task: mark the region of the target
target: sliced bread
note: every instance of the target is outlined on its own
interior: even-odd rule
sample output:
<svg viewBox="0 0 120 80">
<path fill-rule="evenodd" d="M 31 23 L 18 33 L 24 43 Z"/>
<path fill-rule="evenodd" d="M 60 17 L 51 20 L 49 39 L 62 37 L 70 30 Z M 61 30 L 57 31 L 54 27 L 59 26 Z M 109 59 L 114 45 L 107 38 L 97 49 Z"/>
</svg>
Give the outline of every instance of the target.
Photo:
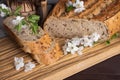
<svg viewBox="0 0 120 80">
<path fill-rule="evenodd" d="M 58 37 L 63 38 L 61 37 L 68 38 L 79 37 L 83 37 L 85 35 L 89 35 L 95 32 L 98 32 L 96 33 L 100 34 L 101 38 L 101 40 L 106 40 L 108 37 L 108 33 L 107 29 L 108 30 L 105 24 L 99 21 L 95 21 L 82 19 L 77 19 L 69 18 L 71 19 L 67 18 L 60 18 L 52 17 L 53 16 L 49 17 L 49 20 L 48 18 L 45 24 L 44 23 L 44 28 L 47 33 L 48 31 L 50 35 L 56 37 Z"/>
<path fill-rule="evenodd" d="M 5 19 L 4 22 L 4 26 L 9 35 L 15 40 L 16 40 L 16 41 L 26 53 L 30 53 L 33 57 L 38 63 L 47 64 L 45 65 L 50 64 L 56 61 L 61 57 L 63 56 L 63 54 L 60 48 L 60 46 L 58 42 L 54 39 L 53 39 L 47 34 L 39 27 L 39 33 L 36 35 L 31 33 L 31 29 L 30 31 L 28 27 L 21 29 L 22 30 L 18 32 L 15 28 L 16 27 L 12 24 L 12 20 L 15 18 L 13 17 L 9 17 Z"/>
<path fill-rule="evenodd" d="M 66 2 L 69 0 L 59 0 L 59 1 L 56 5 L 46 21 L 44 25 L 44 30 L 46 31 L 53 36 L 58 37 L 65 37 L 69 38 L 77 36 L 84 36 L 86 34 L 90 34 L 92 32 L 97 32 L 101 35 L 103 40 L 107 40 L 106 39 L 107 36 L 108 38 L 117 32 L 120 32 L 120 22 L 119 24 L 120 18 L 120 0 L 84 0 L 85 6 L 85 10 L 79 14 L 74 12 L 74 10 L 69 11 L 71 12 L 66 12 Z"/>
</svg>

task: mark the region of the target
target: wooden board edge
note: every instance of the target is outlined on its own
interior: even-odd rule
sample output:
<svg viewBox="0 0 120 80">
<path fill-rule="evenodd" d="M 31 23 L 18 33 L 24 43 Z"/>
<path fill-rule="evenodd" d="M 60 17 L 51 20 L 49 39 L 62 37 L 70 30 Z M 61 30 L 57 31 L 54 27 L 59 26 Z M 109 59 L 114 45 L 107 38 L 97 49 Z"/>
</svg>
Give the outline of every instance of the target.
<svg viewBox="0 0 120 80">
<path fill-rule="evenodd" d="M 68 77 L 81 71 L 93 66 L 101 62 L 110 58 L 119 54 L 120 54 L 119 51 L 120 53 L 120 44 L 117 44 L 115 48 L 115 46 L 111 48 L 110 48 L 107 50 L 104 49 L 103 51 L 105 52 L 101 53 L 100 52 L 102 51 L 98 52 L 98 55 L 96 55 L 87 59 L 83 61 L 78 62 L 64 67 L 58 70 L 51 72 L 51 74 L 46 75 L 40 79 L 45 80 L 61 80 Z"/>
</svg>

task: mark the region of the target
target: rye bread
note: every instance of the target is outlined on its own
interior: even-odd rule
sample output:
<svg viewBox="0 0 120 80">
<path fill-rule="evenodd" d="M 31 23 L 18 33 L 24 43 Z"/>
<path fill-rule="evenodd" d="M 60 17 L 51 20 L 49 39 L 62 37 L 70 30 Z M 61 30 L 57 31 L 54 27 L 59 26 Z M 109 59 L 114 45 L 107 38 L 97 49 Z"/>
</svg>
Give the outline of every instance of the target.
<svg viewBox="0 0 120 80">
<path fill-rule="evenodd" d="M 74 13 L 74 11 L 73 10 L 67 13 L 65 10 L 66 6 L 65 3 L 69 0 L 59 0 L 59 1 L 56 5 L 46 21 L 44 26 L 44 30 L 51 34 L 52 36 L 59 37 L 65 37 L 70 38 L 68 37 L 78 36 L 78 35 L 81 36 L 81 35 L 84 36 L 84 33 L 89 33 L 88 34 L 92 31 L 86 31 L 88 30 L 84 31 L 86 32 L 80 30 L 82 25 L 78 22 L 77 24 L 79 25 L 79 29 L 74 29 L 77 27 L 71 23 L 69 25 L 71 30 L 69 30 L 66 29 L 69 28 L 57 22 L 63 22 L 67 20 L 65 19 L 75 19 L 86 20 L 85 26 L 83 27 L 86 27 L 86 24 L 88 28 L 91 28 L 91 30 L 93 29 L 93 32 L 98 30 L 99 28 L 101 29 L 100 34 L 104 33 L 106 33 L 102 35 L 106 36 L 101 38 L 106 38 L 102 40 L 105 40 L 109 35 L 109 37 L 113 35 L 115 33 L 120 31 L 120 23 L 119 25 L 120 17 L 120 0 L 84 0 L 85 4 L 85 8 L 87 8 L 82 12 L 78 14 Z M 101 27 L 101 25 L 93 25 L 95 21 L 96 24 L 96 21 L 100 24 L 104 25 L 104 27 Z M 57 21 L 51 20 L 51 17 L 55 17 L 54 19 Z M 51 23 L 54 24 L 52 23 L 56 24 L 55 26 L 51 25 L 53 26 L 50 25 Z M 63 35 L 66 33 L 69 32 L 66 37 L 66 35 Z M 82 33 L 81 34 L 79 31 L 84 32 Z M 89 22 L 90 25 L 88 25 L 88 23 L 86 23 Z M 56 29 L 53 27 L 57 27 L 57 29 Z M 73 32 L 75 31 L 73 30 L 79 30 L 77 31 Z M 94 30 L 95 28 L 96 26 L 96 30 Z M 84 29 L 85 28 L 81 29 L 84 30 Z M 79 33 L 77 33 L 75 32 L 79 32 Z M 66 22 L 65 24 L 67 24 Z M 51 30 L 52 28 L 52 32 Z M 67 32 L 65 31 L 67 30 Z M 63 32 L 64 34 L 62 34 Z M 58 24 L 60 25 L 57 25 Z M 91 26 L 92 25 L 94 26 Z M 61 29 L 62 28 L 64 29 Z M 105 30 L 106 29 L 108 30 Z M 105 31 L 107 32 L 104 32 Z M 70 35 L 72 36 L 69 36 Z"/>
<path fill-rule="evenodd" d="M 98 32 L 96 33 L 100 34 L 101 38 L 101 40 L 106 40 L 108 37 L 108 33 L 106 25 L 99 21 L 88 20 L 82 19 L 77 19 L 69 18 L 71 19 L 67 18 L 60 18 L 52 17 L 53 16 L 49 17 L 44 25 L 44 29 L 45 29 L 47 33 L 48 31 L 50 35 L 55 37 L 64 38 L 62 37 L 66 38 L 81 37 L 83 37 L 85 35 L 89 35 L 95 32 Z"/>
<path fill-rule="evenodd" d="M 14 28 L 16 27 L 12 24 L 12 20 L 15 18 L 13 17 L 9 17 L 5 19 L 4 22 L 4 27 L 6 30 L 8 34 L 9 35 L 13 38 L 12 39 L 16 41 L 24 51 L 24 52 L 29 53 L 32 55 L 35 60 L 39 63 L 46 64 L 46 65 L 55 62 L 63 56 L 63 54 L 61 50 L 60 46 L 57 40 L 52 38 L 47 34 L 40 28 L 39 28 L 38 32 L 40 32 L 36 35 L 35 35 L 31 33 L 33 31 L 29 30 L 29 27 L 24 28 L 26 29 L 21 29 L 21 31 L 19 32 Z"/>
</svg>

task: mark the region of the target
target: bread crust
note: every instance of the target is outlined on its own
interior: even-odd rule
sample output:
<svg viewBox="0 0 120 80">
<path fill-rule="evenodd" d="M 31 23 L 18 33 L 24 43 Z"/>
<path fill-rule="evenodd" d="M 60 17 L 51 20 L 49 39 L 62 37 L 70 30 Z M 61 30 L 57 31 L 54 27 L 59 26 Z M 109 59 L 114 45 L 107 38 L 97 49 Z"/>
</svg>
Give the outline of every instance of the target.
<svg viewBox="0 0 120 80">
<path fill-rule="evenodd" d="M 108 29 L 107 31 L 109 32 L 109 36 L 108 39 L 114 34 L 118 32 L 120 32 L 120 22 L 119 24 L 120 18 L 120 0 L 96 0 L 97 1 L 92 0 L 92 1 L 90 0 L 87 0 L 83 1 L 85 2 L 85 6 L 86 10 L 78 14 L 75 14 L 73 10 L 68 13 L 65 10 L 66 6 L 65 3 L 69 0 L 59 0 L 59 1 L 56 5 L 51 13 L 46 21 L 44 26 L 44 30 L 47 31 L 46 29 L 48 29 L 45 27 L 49 27 L 51 26 L 46 26 L 47 21 L 49 21 L 48 19 L 50 19 L 50 17 L 64 18 L 68 18 L 69 20 L 69 18 L 78 19 L 83 19 L 95 21 L 101 21 L 105 26 L 106 24 L 106 28 Z M 89 2 L 90 1 L 91 1 L 92 2 L 91 3 Z M 48 33 L 50 33 L 49 30 Z M 73 28 L 74 30 L 74 27 Z"/>
<path fill-rule="evenodd" d="M 24 52 L 29 53 L 30 53 L 35 60 L 39 63 L 41 63 L 47 65 L 55 62 L 63 56 L 63 53 L 61 49 L 59 44 L 56 39 L 51 38 L 47 33 L 43 33 L 45 34 L 41 35 L 40 38 L 37 39 L 33 41 L 31 40 L 26 40 L 22 37 L 18 36 L 20 35 L 17 35 L 21 33 L 16 34 L 18 33 L 14 32 L 15 31 L 11 29 L 15 29 L 10 27 L 14 27 L 12 23 L 11 22 L 9 26 L 8 24 L 11 20 L 12 18 L 13 20 L 13 17 L 9 17 L 5 19 L 4 22 L 4 27 L 6 30 L 9 36 L 10 34 L 11 38 L 17 42 L 23 50 Z M 42 34 L 42 32 L 40 33 Z"/>
</svg>

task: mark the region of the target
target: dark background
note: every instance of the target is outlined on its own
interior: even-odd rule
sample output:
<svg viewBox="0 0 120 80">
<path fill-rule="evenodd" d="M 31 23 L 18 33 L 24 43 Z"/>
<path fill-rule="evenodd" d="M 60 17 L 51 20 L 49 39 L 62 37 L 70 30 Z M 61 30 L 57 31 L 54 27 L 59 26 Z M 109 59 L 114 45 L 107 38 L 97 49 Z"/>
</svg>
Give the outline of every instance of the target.
<svg viewBox="0 0 120 80">
<path fill-rule="evenodd" d="M 107 60 L 92 67 L 87 69 L 72 76 L 65 79 L 66 80 L 120 80 L 120 55 L 118 55 L 116 56 L 111 58 Z M 48 12 L 52 11 L 51 10 L 57 2 L 59 0 L 48 0 Z M 2 20 L 4 19 L 0 18 L 0 38 L 2 38 L 8 35 L 5 34 L 5 32 L 2 26 Z M 0 0 L 0 3 L 6 1 L 4 0 Z"/>
</svg>

